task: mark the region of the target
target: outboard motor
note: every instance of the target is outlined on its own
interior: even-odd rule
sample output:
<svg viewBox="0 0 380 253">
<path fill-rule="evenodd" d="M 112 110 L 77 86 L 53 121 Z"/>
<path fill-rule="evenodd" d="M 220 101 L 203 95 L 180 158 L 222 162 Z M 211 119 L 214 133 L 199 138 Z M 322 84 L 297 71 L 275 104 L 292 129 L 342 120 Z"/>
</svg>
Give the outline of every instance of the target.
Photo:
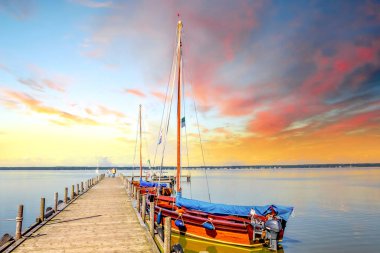
<svg viewBox="0 0 380 253">
<path fill-rule="evenodd" d="M 266 235 L 268 240 L 270 240 L 269 249 L 277 251 L 278 242 L 278 238 L 279 234 L 282 229 L 281 221 L 272 219 L 265 222 L 265 228 L 267 231 Z"/>
</svg>

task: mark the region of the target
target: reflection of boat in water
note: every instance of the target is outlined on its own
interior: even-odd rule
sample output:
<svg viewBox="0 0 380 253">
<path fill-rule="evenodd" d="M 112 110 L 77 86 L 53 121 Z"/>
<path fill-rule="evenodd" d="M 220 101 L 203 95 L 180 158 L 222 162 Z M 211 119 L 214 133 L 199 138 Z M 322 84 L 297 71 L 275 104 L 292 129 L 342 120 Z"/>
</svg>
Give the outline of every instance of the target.
<svg viewBox="0 0 380 253">
<path fill-rule="evenodd" d="M 174 232 L 180 234 L 180 239 L 183 235 L 218 243 L 225 244 L 231 246 L 241 246 L 249 248 L 260 247 L 269 241 L 272 249 L 277 249 L 277 242 L 282 239 L 288 218 L 293 211 L 293 207 L 280 206 L 276 205 L 256 206 L 243 206 L 211 203 L 192 199 L 183 198 L 181 192 L 181 129 L 185 119 L 181 114 L 181 101 L 182 69 L 182 42 L 181 38 L 182 28 L 182 22 L 178 21 L 176 57 L 177 61 L 172 62 L 177 66 L 172 68 L 174 76 L 178 73 L 177 78 L 170 78 L 177 81 L 177 166 L 176 176 L 177 180 L 177 193 L 176 197 L 162 196 L 157 196 L 155 204 L 155 217 L 158 224 L 162 223 L 162 217 L 171 217 L 171 227 Z"/>
</svg>

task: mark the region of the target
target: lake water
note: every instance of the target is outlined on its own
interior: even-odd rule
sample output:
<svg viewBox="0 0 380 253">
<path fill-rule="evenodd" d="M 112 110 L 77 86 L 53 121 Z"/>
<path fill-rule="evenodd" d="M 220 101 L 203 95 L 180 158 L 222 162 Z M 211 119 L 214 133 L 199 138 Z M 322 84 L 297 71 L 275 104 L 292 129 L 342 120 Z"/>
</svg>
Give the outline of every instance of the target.
<svg viewBox="0 0 380 253">
<path fill-rule="evenodd" d="M 221 170 L 207 170 L 208 180 L 212 202 L 242 205 L 259 205 L 272 204 L 289 205 L 295 207 L 295 214 L 288 222 L 283 243 L 283 252 L 289 253 L 296 252 L 380 252 L 378 244 L 380 222 L 380 168 L 345 168 L 309 169 Z M 30 225 L 38 217 L 40 197 L 46 197 L 47 206 L 51 206 L 54 192 L 58 191 L 62 200 L 63 188 L 83 181 L 96 175 L 94 171 L 0 171 L 0 219 L 15 217 L 18 204 L 24 204 L 25 220 L 25 225 Z M 206 177 L 204 170 L 192 170 L 183 174 L 191 173 L 191 183 L 182 182 L 183 196 L 208 201 Z M 186 252 L 198 252 L 204 250 L 221 253 L 226 252 L 268 252 L 264 250 L 242 250 L 173 236 L 173 242 L 179 242 L 186 247 Z M 6 232 L 14 234 L 14 222 L 0 220 L 0 236 Z M 132 171 L 123 171 L 124 174 L 130 175 Z M 170 170 L 169 174 L 175 173 Z"/>
</svg>

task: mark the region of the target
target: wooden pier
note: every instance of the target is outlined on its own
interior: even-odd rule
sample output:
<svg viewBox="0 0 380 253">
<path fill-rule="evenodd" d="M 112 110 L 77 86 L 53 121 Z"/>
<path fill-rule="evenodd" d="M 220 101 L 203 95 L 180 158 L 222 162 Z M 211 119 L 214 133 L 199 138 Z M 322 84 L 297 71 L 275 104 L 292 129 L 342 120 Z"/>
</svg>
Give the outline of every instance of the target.
<svg viewBox="0 0 380 253">
<path fill-rule="evenodd" d="M 138 218 L 132 205 L 132 201 L 128 196 L 123 181 L 118 178 L 105 178 L 97 184 L 71 202 L 60 212 L 44 224 L 37 230 L 31 233 L 25 235 L 20 239 L 9 249 L 13 252 L 109 252 L 158 252 L 157 246 L 154 243 L 148 231 Z"/>
</svg>

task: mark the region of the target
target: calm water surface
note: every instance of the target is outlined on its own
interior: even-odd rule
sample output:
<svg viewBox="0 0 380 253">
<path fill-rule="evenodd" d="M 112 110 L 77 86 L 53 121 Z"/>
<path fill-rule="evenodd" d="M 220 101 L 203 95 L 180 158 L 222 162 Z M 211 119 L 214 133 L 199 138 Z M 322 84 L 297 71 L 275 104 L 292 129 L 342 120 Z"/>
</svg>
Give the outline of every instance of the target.
<svg viewBox="0 0 380 253">
<path fill-rule="evenodd" d="M 71 185 L 76 184 L 96 176 L 95 170 L 78 170 L 72 171 L 54 170 L 50 171 L 44 170 L 35 170 L 31 171 L 23 170 L 4 171 L 0 170 L 0 238 L 4 233 L 8 233 L 14 235 L 15 229 L 15 221 L 4 221 L 4 219 L 14 219 L 17 214 L 18 204 L 24 204 L 24 214 L 23 229 L 24 229 L 34 223 L 39 214 L 40 198 L 45 196 L 45 203 L 46 207 L 53 207 L 54 196 L 54 192 L 59 192 L 59 200 L 63 200 L 64 190 L 65 186 L 69 188 L 69 197 L 70 193 Z"/>
<path fill-rule="evenodd" d="M 380 223 L 380 168 L 344 168 L 330 169 L 297 169 L 255 170 L 207 170 L 211 198 L 212 202 L 242 205 L 260 205 L 271 204 L 290 205 L 295 207 L 295 215 L 289 219 L 283 243 L 283 252 L 379 252 L 378 242 Z M 64 187 L 76 183 L 94 176 L 94 171 L 0 171 L 0 218 L 14 218 L 19 203 L 24 203 L 25 209 L 26 223 L 30 224 L 38 215 L 40 196 L 47 196 L 47 205 L 51 205 L 54 191 L 58 191 L 62 197 Z M 185 197 L 208 201 L 208 196 L 204 170 L 191 170 L 191 183 L 182 182 L 183 193 Z M 172 242 L 179 242 L 186 247 L 186 252 L 198 252 L 204 250 L 211 252 L 268 252 L 264 250 L 242 250 L 235 248 L 229 248 L 221 245 L 209 244 L 186 238 L 174 236 Z M 0 221 L 0 235 L 6 232 L 14 233 L 14 222 L 8 222 Z M 130 175 L 130 171 L 124 173 Z"/>
</svg>

